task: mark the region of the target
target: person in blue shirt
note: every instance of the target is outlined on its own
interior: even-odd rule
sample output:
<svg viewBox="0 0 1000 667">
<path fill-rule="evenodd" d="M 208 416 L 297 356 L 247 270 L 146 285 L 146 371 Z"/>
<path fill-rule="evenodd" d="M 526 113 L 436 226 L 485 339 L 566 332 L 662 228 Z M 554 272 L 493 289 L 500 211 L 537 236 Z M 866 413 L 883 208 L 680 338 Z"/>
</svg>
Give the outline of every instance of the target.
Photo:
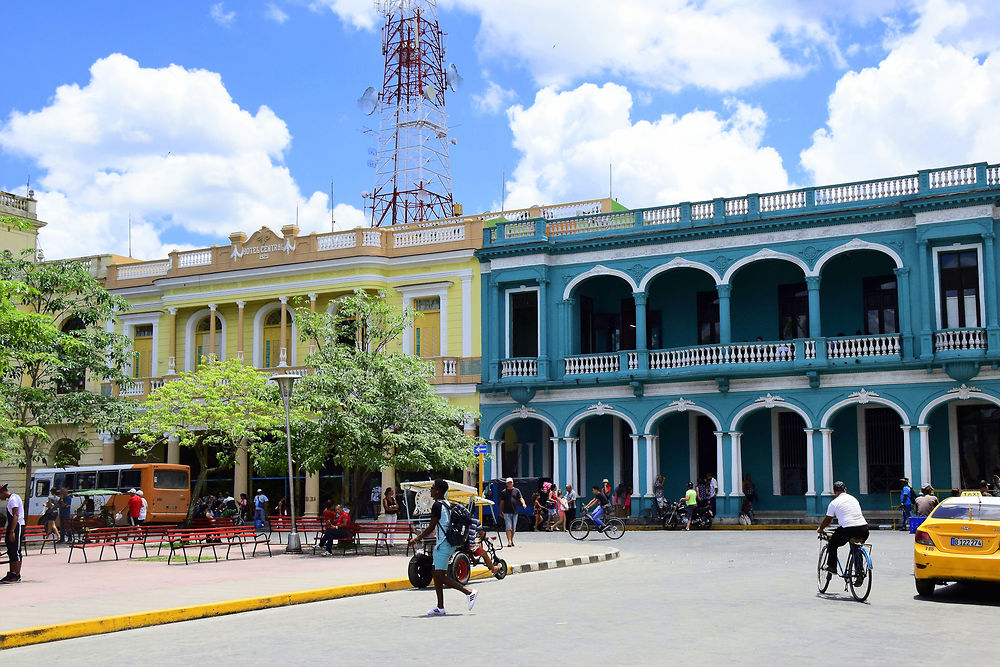
<svg viewBox="0 0 1000 667">
<path fill-rule="evenodd" d="M 262 490 L 258 489 L 254 499 L 254 519 L 255 529 L 259 531 L 263 530 L 263 525 L 266 518 L 266 504 L 269 500 L 267 496 L 263 494 Z"/>
<path fill-rule="evenodd" d="M 900 498 L 900 502 L 902 515 L 902 523 L 901 530 L 909 531 L 909 520 L 912 513 L 912 490 L 907 479 L 902 477 L 901 481 L 902 489 Z"/>
</svg>

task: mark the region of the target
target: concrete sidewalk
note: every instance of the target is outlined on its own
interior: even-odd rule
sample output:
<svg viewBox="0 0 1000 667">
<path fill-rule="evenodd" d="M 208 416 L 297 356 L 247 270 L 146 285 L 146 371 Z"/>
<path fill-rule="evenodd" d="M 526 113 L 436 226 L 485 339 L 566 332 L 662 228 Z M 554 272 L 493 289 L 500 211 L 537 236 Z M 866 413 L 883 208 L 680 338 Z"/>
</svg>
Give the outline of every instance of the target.
<svg viewBox="0 0 1000 667">
<path fill-rule="evenodd" d="M 260 556 L 248 560 L 208 561 L 187 565 L 157 561 L 127 560 L 84 563 L 74 554 L 74 563 L 67 563 L 68 549 L 61 549 L 57 554 L 31 555 L 24 562 L 21 583 L 0 587 L 6 613 L 0 614 L 0 632 L 101 617 L 213 603 L 229 600 L 392 579 L 406 578 L 409 556 L 404 556 L 405 546 L 394 547 L 392 556 L 352 555 L 327 557 L 313 556 L 309 547 L 304 555 L 284 555 L 282 545 L 271 545 L 275 557 Z M 577 543 L 566 534 L 525 534 L 517 535 L 517 547 L 503 549 L 497 553 L 512 567 L 541 562 L 605 554 L 619 545 L 600 536 Z M 526 571 L 546 568 L 524 567 Z M 361 550 L 370 554 L 372 547 Z"/>
</svg>

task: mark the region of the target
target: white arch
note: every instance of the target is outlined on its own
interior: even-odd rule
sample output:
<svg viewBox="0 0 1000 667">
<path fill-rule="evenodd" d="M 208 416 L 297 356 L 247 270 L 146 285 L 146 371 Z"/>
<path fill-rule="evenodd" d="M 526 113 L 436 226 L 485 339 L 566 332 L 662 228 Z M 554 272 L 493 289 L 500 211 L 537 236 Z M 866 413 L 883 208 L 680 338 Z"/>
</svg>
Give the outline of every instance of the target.
<svg viewBox="0 0 1000 667">
<path fill-rule="evenodd" d="M 639 433 L 633 420 L 626 414 L 613 408 L 605 407 L 599 414 L 598 411 L 588 409 L 578 414 L 571 419 L 565 430 L 565 437 L 571 437 L 573 427 L 580 422 L 588 418 L 597 416 L 610 415 L 618 417 L 628 424 L 632 430 L 630 434 L 637 434 Z"/>
<path fill-rule="evenodd" d="M 584 281 L 592 277 L 605 275 L 618 277 L 626 281 L 632 288 L 633 292 L 639 291 L 639 287 L 631 276 L 624 272 L 616 269 L 612 269 L 601 265 L 597 265 L 587 271 L 576 276 L 566 285 L 563 295 L 563 300 L 569 299 L 575 286 Z"/>
<path fill-rule="evenodd" d="M 260 307 L 254 316 L 253 325 L 252 361 L 255 368 L 262 368 L 263 360 L 263 329 L 265 318 L 272 312 L 281 308 L 281 301 L 274 301 Z M 289 358 L 287 362 L 289 366 L 294 366 L 297 352 L 297 334 L 296 319 L 294 315 L 294 309 L 288 304 L 288 316 L 291 322 Z"/>
<path fill-rule="evenodd" d="M 703 271 L 711 276 L 717 285 L 722 284 L 722 279 L 716 270 L 705 264 L 679 257 L 675 257 L 668 262 L 654 268 L 643 277 L 638 287 L 638 291 L 646 291 L 649 282 L 658 275 L 675 268 L 690 268 Z"/>
<path fill-rule="evenodd" d="M 495 423 L 490 432 L 489 440 L 496 440 L 498 430 L 503 426 L 511 422 L 523 419 L 536 419 L 543 422 L 549 427 L 553 437 L 558 437 L 558 430 L 553 421 L 548 417 L 537 412 L 533 412 L 526 416 L 516 412 L 505 416 Z"/>
<path fill-rule="evenodd" d="M 932 410 L 942 404 L 954 400 L 979 399 L 1000 406 L 1000 398 L 977 390 L 969 390 L 967 395 L 963 393 L 964 398 L 957 393 L 951 392 L 945 394 L 937 397 L 930 401 L 921 411 L 918 424 L 927 424 L 926 420 Z"/>
<path fill-rule="evenodd" d="M 755 401 L 741 409 L 734 417 L 731 423 L 730 431 L 736 431 L 740 421 L 743 417 L 752 412 L 759 409 L 769 409 L 772 407 L 778 407 L 788 409 L 797 413 L 803 418 L 806 429 L 813 429 L 812 423 L 810 418 L 803 408 L 782 399 L 775 399 L 770 403 L 770 407 L 763 402 Z"/>
<path fill-rule="evenodd" d="M 820 422 L 820 428 L 827 428 L 830 419 L 842 408 L 852 405 L 877 404 L 892 408 L 900 417 L 904 426 L 910 425 L 909 417 L 904 409 L 898 404 L 891 400 L 879 397 L 868 397 L 865 404 L 855 398 L 847 398 L 840 401 L 829 408 L 824 414 Z"/>
<path fill-rule="evenodd" d="M 857 250 L 873 250 L 887 255 L 895 262 L 896 268 L 903 268 L 903 261 L 899 254 L 894 250 L 886 245 L 865 241 L 859 238 L 855 238 L 850 241 L 834 248 L 826 252 L 818 259 L 812 272 L 806 275 L 819 275 L 824 264 L 838 255 L 847 252 Z"/>
<path fill-rule="evenodd" d="M 691 404 L 688 404 L 682 408 L 678 405 L 670 405 L 661 409 L 652 415 L 646 424 L 645 433 L 651 434 L 654 426 L 657 421 L 666 415 L 672 413 L 679 413 L 687 411 L 695 412 L 703 415 L 709 418 L 715 426 L 717 431 L 721 431 L 722 427 L 720 419 L 710 411 L 705 408 Z"/>
<path fill-rule="evenodd" d="M 748 264 L 758 261 L 769 259 L 778 259 L 788 261 L 801 268 L 805 276 L 811 275 L 810 270 L 806 263 L 800 258 L 791 254 L 772 250 L 768 248 L 764 248 L 749 256 L 740 259 L 728 268 L 720 284 L 730 284 L 733 276 L 739 269 Z"/>
<path fill-rule="evenodd" d="M 195 370 L 196 331 L 198 322 L 212 313 L 211 309 L 206 307 L 195 312 L 188 318 L 185 327 L 185 352 L 184 367 L 185 371 L 190 372 Z M 226 319 L 217 308 L 215 314 L 220 322 L 220 329 L 216 331 L 217 340 L 219 341 L 220 361 L 226 360 Z"/>
</svg>

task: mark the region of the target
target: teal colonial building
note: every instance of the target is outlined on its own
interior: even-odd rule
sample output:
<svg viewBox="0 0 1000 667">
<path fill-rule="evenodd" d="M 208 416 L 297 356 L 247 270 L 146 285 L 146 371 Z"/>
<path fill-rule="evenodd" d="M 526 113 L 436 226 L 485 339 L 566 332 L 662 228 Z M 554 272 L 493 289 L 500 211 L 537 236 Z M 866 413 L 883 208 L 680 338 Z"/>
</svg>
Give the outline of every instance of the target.
<svg viewBox="0 0 1000 667">
<path fill-rule="evenodd" d="M 758 510 L 813 515 L 824 512 L 834 480 L 842 479 L 868 509 L 886 509 L 901 477 L 942 488 L 975 486 L 1000 466 L 1000 309 L 995 238 L 1000 199 L 1000 167 L 982 164 L 928 170 L 894 178 L 565 218 L 507 220 L 486 231 L 479 255 L 483 274 L 483 361 L 481 434 L 491 443 L 491 476 L 544 475 L 586 491 L 604 477 L 633 487 L 633 514 L 650 505 L 655 474 L 665 475 L 667 497 L 680 497 L 688 481 L 712 471 L 721 483 L 720 514 L 734 516 L 740 507 L 744 479 L 751 478 L 759 495 Z"/>
</svg>

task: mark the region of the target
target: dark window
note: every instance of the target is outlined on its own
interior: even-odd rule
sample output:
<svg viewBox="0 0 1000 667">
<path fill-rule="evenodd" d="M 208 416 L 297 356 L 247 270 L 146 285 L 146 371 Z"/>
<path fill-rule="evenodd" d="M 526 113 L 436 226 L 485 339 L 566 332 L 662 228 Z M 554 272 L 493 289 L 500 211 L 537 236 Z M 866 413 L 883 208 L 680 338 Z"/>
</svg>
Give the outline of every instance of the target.
<svg viewBox="0 0 1000 667">
<path fill-rule="evenodd" d="M 76 473 L 55 473 L 53 483 L 54 488 L 59 489 L 65 488 L 70 491 L 76 490 Z"/>
<path fill-rule="evenodd" d="M 807 464 L 806 439 L 803 420 L 798 414 L 791 412 L 780 412 L 778 416 L 779 428 L 779 436 L 780 486 L 782 495 L 805 495 L 807 488 Z"/>
<path fill-rule="evenodd" d="M 87 471 L 78 473 L 78 489 L 83 490 L 90 490 L 96 488 L 96 481 L 97 475 L 96 471 Z"/>
<path fill-rule="evenodd" d="M 534 291 L 510 292 L 510 308 L 511 356 L 517 358 L 533 358 L 538 356 L 538 293 Z"/>
<path fill-rule="evenodd" d="M 901 420 L 897 413 L 890 408 L 874 408 L 865 410 L 864 414 L 868 477 L 868 493 L 887 493 L 894 489 L 900 488 L 900 480 L 904 474 L 903 432 L 900 427 Z"/>
<path fill-rule="evenodd" d="M 594 321 L 594 306 L 593 299 L 587 296 L 581 296 L 579 300 L 580 304 L 580 354 L 588 354 L 594 352 L 596 339 Z"/>
<path fill-rule="evenodd" d="M 808 337 L 808 286 L 804 283 L 787 284 L 778 286 L 779 340 L 788 340 Z"/>
<path fill-rule="evenodd" d="M 99 489 L 116 490 L 119 488 L 119 470 L 115 469 L 116 470 L 104 470 L 98 472 L 98 482 L 97 484 Z"/>
<path fill-rule="evenodd" d="M 662 349 L 662 314 L 660 310 L 647 310 L 647 349 Z"/>
<path fill-rule="evenodd" d="M 719 300 L 716 290 L 697 292 L 697 319 L 698 329 L 697 336 L 699 345 L 717 344 L 720 340 L 719 309 Z"/>
<path fill-rule="evenodd" d="M 50 485 L 50 480 L 36 480 L 34 490 L 34 497 L 47 497 L 49 493 Z"/>
<path fill-rule="evenodd" d="M 717 474 L 717 440 L 715 436 L 715 424 L 707 417 L 698 415 L 696 424 L 697 432 L 697 477 L 700 481 L 708 473 Z"/>
<path fill-rule="evenodd" d="M 959 468 L 961 479 L 951 481 L 956 486 L 961 483 L 962 488 L 978 489 L 980 480 L 991 480 L 995 470 L 1000 466 L 1000 408 L 992 405 L 980 405 L 978 406 L 957 406 L 956 411 L 956 418 L 958 425 L 959 457 Z"/>
<path fill-rule="evenodd" d="M 118 488 L 122 490 L 126 490 L 130 488 L 140 488 L 141 484 L 141 470 L 129 469 L 121 470 L 119 484 Z"/>
<path fill-rule="evenodd" d="M 863 282 L 865 316 L 865 333 L 870 335 L 898 333 L 897 307 L 897 284 L 895 276 L 878 276 L 865 278 Z"/>
<path fill-rule="evenodd" d="M 621 300 L 621 315 L 622 329 L 618 349 L 625 350 L 634 350 L 636 347 L 636 310 L 634 298 L 629 297 Z"/>
<path fill-rule="evenodd" d="M 183 470 L 156 470 L 154 473 L 153 484 L 154 488 L 163 489 L 187 489 L 189 485 L 187 472 Z"/>
<path fill-rule="evenodd" d="M 979 279 L 978 254 L 976 250 L 967 251 L 945 252 L 939 254 L 939 272 L 941 303 L 941 316 L 942 328 L 980 327 L 979 304 Z"/>
</svg>

